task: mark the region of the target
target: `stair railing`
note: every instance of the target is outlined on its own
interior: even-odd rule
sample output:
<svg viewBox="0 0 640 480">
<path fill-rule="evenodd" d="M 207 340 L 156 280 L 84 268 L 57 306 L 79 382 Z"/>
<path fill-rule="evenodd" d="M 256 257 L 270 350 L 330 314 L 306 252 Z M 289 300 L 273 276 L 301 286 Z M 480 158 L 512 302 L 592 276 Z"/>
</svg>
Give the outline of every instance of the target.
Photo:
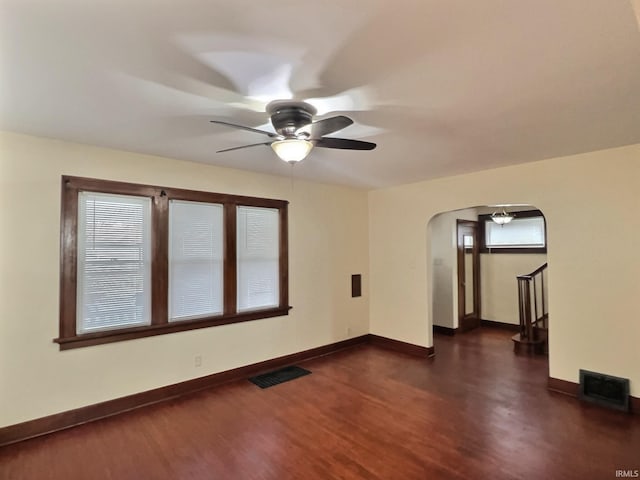
<svg viewBox="0 0 640 480">
<path fill-rule="evenodd" d="M 517 276 L 518 287 L 519 305 L 520 333 L 521 339 L 525 339 L 535 342 L 540 338 L 540 329 L 547 329 L 548 315 L 547 295 L 546 290 L 545 280 L 548 264 L 546 263 L 541 266 L 529 274 Z"/>
</svg>

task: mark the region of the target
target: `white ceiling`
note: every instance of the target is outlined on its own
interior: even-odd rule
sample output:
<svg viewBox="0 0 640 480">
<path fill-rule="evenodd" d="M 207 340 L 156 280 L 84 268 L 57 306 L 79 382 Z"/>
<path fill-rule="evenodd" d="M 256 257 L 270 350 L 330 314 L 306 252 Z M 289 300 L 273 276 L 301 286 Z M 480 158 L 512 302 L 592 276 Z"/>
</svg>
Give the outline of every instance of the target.
<svg viewBox="0 0 640 480">
<path fill-rule="evenodd" d="M 369 188 L 392 185 L 640 142 L 640 33 L 631 0 L 261 0 L 0 0 L 0 129 L 267 173 L 290 175 L 289 167 L 266 146 L 218 154 L 218 149 L 263 141 L 266 137 L 209 123 L 212 118 L 263 128 L 268 119 L 263 107 L 271 100 L 286 98 L 307 99 L 319 109 L 320 118 L 343 112 L 357 122 L 334 136 L 377 142 L 379 148 L 369 152 L 316 149 L 293 170 L 296 177 Z"/>
</svg>

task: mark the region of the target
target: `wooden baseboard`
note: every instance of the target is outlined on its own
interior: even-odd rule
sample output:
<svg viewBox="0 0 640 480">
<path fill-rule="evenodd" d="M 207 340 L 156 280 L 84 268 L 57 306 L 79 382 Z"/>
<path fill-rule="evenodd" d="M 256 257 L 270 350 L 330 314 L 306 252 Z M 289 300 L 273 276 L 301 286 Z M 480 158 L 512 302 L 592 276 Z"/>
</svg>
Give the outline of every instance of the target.
<svg viewBox="0 0 640 480">
<path fill-rule="evenodd" d="M 407 354 L 415 356 L 426 357 L 430 357 L 434 355 L 434 347 L 425 347 L 393 339 L 372 334 L 369 334 L 369 342 L 374 345 L 384 348 Z"/>
<path fill-rule="evenodd" d="M 578 397 L 579 388 L 579 384 L 577 383 L 551 377 L 548 377 L 548 389 L 552 391 L 560 393 L 574 397 Z"/>
<path fill-rule="evenodd" d="M 433 332 L 439 334 L 450 336 L 453 336 L 459 329 L 457 328 L 445 327 L 437 325 L 433 325 Z"/>
<path fill-rule="evenodd" d="M 0 428 L 0 446 L 6 445 L 69 428 L 149 405 L 161 402 L 233 381 L 245 379 L 267 371 L 308 360 L 367 343 L 405 353 L 426 357 L 433 355 L 433 347 L 427 348 L 375 335 L 368 334 L 319 347 L 218 373 L 147 391 L 95 404 Z"/>
<path fill-rule="evenodd" d="M 484 319 L 481 319 L 481 326 L 493 327 L 498 328 L 504 329 L 516 332 L 520 331 L 520 325 Z"/>
<path fill-rule="evenodd" d="M 498 328 L 505 329 L 510 331 L 519 332 L 520 329 L 519 325 L 512 324 L 490 320 L 482 319 L 481 318 L 480 323 L 481 326 Z M 433 332 L 439 334 L 447 335 L 448 336 L 452 336 L 457 333 L 462 329 L 458 328 L 454 328 L 441 326 L 437 325 L 433 325 Z"/>
<path fill-rule="evenodd" d="M 579 393 L 579 384 L 574 382 L 564 380 L 551 377 L 548 377 L 548 389 L 551 391 L 571 396 L 577 398 Z M 640 398 L 629 396 L 630 409 L 630 413 L 640 414 Z"/>
</svg>

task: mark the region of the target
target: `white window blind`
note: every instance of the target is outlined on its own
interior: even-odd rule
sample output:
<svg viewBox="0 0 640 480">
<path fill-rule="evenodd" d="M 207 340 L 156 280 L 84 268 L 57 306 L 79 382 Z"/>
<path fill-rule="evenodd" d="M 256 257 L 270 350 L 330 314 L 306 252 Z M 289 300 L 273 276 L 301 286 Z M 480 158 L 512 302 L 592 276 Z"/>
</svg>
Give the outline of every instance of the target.
<svg viewBox="0 0 640 480">
<path fill-rule="evenodd" d="M 277 307 L 279 303 L 279 215 L 278 209 L 241 206 L 237 209 L 237 311 L 245 311 L 273 307 Z"/>
<path fill-rule="evenodd" d="M 169 208 L 169 321 L 194 319 L 223 313 L 223 205 L 171 200 Z"/>
<path fill-rule="evenodd" d="M 486 221 L 485 226 L 485 243 L 487 248 L 526 248 L 545 247 L 545 229 L 544 218 L 541 216 L 533 217 L 515 218 L 510 222 L 501 226 L 490 220 Z"/>
<path fill-rule="evenodd" d="M 78 334 L 150 324 L 151 314 L 151 285 L 150 198 L 142 197 L 83 192 L 79 193 L 78 217 L 77 292 L 76 330 Z"/>
</svg>

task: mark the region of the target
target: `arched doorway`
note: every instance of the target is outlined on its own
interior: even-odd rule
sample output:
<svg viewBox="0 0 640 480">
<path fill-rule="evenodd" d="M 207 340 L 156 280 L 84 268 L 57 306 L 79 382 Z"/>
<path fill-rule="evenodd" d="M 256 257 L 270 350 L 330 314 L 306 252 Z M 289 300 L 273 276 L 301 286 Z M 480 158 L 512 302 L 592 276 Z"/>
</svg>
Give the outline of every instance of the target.
<svg viewBox="0 0 640 480">
<path fill-rule="evenodd" d="M 538 272 L 542 266 L 547 264 L 546 225 L 543 213 L 533 205 L 480 206 L 440 213 L 430 220 L 428 226 L 428 260 L 430 267 L 430 316 L 434 334 L 454 335 L 481 325 L 512 330 L 514 336 L 520 332 L 521 304 L 519 300 L 519 277 Z M 534 317 L 540 320 L 539 331 L 546 344 L 549 326 L 547 288 L 547 279 L 539 277 L 530 291 L 531 300 L 528 305 Z M 478 245 L 460 243 L 459 226 L 473 223 L 478 225 Z M 470 287 L 469 260 L 474 249 L 479 252 L 477 286 Z M 494 212 L 503 210 L 514 217 L 512 221 L 501 225 L 490 218 Z M 466 277 L 461 279 L 459 272 L 467 272 Z M 466 298 L 465 291 L 474 293 Z M 546 347 L 536 350 L 547 352 Z M 461 261 L 466 262 L 466 266 L 460 266 Z M 465 324 L 465 318 L 471 319 Z"/>
</svg>

